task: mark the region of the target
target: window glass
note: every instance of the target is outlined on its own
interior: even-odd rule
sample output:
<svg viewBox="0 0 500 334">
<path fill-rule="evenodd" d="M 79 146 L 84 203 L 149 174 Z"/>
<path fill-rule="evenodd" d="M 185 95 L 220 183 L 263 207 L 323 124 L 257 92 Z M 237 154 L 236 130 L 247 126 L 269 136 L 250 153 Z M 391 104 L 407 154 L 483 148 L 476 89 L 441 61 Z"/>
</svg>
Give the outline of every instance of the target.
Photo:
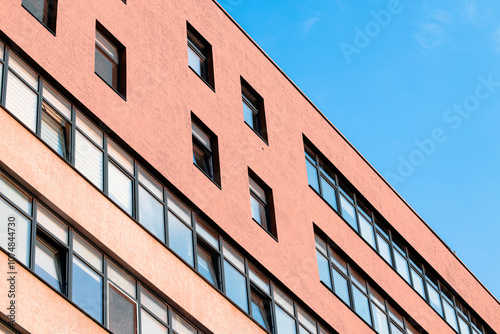
<svg viewBox="0 0 500 334">
<path fill-rule="evenodd" d="M 37 222 L 50 232 L 62 242 L 67 245 L 68 243 L 68 226 L 61 221 L 41 205 L 37 205 Z"/>
<path fill-rule="evenodd" d="M 382 310 L 385 310 L 385 301 L 384 299 L 378 292 L 371 288 L 370 291 L 370 295 L 372 302 L 376 303 Z"/>
<path fill-rule="evenodd" d="M 329 287 L 332 288 L 331 281 L 329 268 L 329 264 L 327 258 L 322 255 L 318 250 L 317 253 L 317 257 L 320 280 L 324 283 Z"/>
<path fill-rule="evenodd" d="M 109 308 L 108 311 L 109 328 L 113 333 L 120 334 L 136 334 L 136 303 L 130 299 L 113 286 L 110 283 L 108 291 Z"/>
<path fill-rule="evenodd" d="M 270 290 L 269 279 L 263 275 L 260 271 L 256 269 L 253 265 L 249 264 L 249 276 L 252 282 L 259 286 L 262 290 L 268 294 L 270 294 Z"/>
<path fill-rule="evenodd" d="M 225 242 L 223 242 L 223 253 L 226 258 L 237 268 L 242 272 L 245 272 L 244 261 L 243 257 L 236 252 L 236 250 L 230 246 Z"/>
<path fill-rule="evenodd" d="M 445 299 L 443 299 L 444 312 L 445 318 L 448 323 L 452 327 L 457 331 L 458 329 L 457 320 L 454 307 Z"/>
<path fill-rule="evenodd" d="M 322 177 L 321 176 L 322 195 L 325 200 L 337 211 L 336 193 L 334 188 Z"/>
<path fill-rule="evenodd" d="M 206 241 L 216 249 L 219 249 L 218 237 L 216 233 L 211 230 L 199 217 L 196 217 L 196 227 L 197 233 L 203 237 Z"/>
<path fill-rule="evenodd" d="M 176 334 L 195 334 L 197 333 L 196 329 L 192 326 L 185 320 L 175 312 L 172 312 L 172 327 Z"/>
<path fill-rule="evenodd" d="M 361 214 L 358 213 L 360 232 L 363 238 L 374 248 L 376 248 L 374 236 L 374 232 L 373 225 L 367 221 L 365 217 Z"/>
<path fill-rule="evenodd" d="M 390 247 L 389 243 L 381 236 L 377 233 L 376 234 L 377 242 L 378 244 L 379 254 L 392 266 L 391 254 Z"/>
<path fill-rule="evenodd" d="M 413 282 L 413 287 L 424 299 L 425 297 L 424 286 L 424 282 L 422 277 L 412 268 L 411 269 L 411 275 Z"/>
<path fill-rule="evenodd" d="M 168 214 L 169 247 L 180 256 L 187 262 L 193 267 L 193 253 L 192 230 L 190 229 L 174 215 L 169 211 Z"/>
<path fill-rule="evenodd" d="M 266 198 L 266 194 L 264 190 L 251 178 L 249 178 L 249 184 L 251 192 L 264 203 L 267 203 Z"/>
<path fill-rule="evenodd" d="M 198 54 L 194 51 L 192 46 L 188 44 L 188 63 L 191 68 L 200 76 L 202 76 L 202 67 L 203 61 Z"/>
<path fill-rule="evenodd" d="M 251 194 L 250 197 L 251 206 L 252 218 L 260 225 L 267 229 L 267 225 L 266 210 L 265 206 Z"/>
<path fill-rule="evenodd" d="M 118 68 L 117 64 L 113 62 L 107 57 L 105 55 L 100 49 L 96 48 L 95 55 L 95 72 L 107 83 L 115 89 L 118 89 Z"/>
<path fill-rule="evenodd" d="M 429 301 L 432 307 L 441 315 L 442 315 L 442 310 L 440 298 L 438 291 L 431 285 L 429 284 L 427 284 L 429 299 Z"/>
<path fill-rule="evenodd" d="M 76 233 L 73 233 L 73 251 L 79 255 L 96 269 L 100 272 L 102 272 L 103 265 L 102 264 L 102 254 Z"/>
<path fill-rule="evenodd" d="M 390 304 L 386 305 L 388 306 L 389 314 L 391 319 L 402 328 L 403 328 L 403 318 Z"/>
<path fill-rule="evenodd" d="M 31 222 L 8 204 L 0 197 L 0 218 L 3 223 L 0 226 L 0 246 L 7 250 L 9 241 L 9 231 L 12 237 L 13 231 L 16 241 L 16 246 L 14 252 L 15 257 L 25 265 L 29 265 Z M 10 226 L 12 230 L 9 230 L 7 222 L 9 217 L 15 217 L 15 226 Z"/>
<path fill-rule="evenodd" d="M 88 179 L 101 190 L 103 189 L 103 152 L 98 148 L 78 131 L 76 133 L 76 148 L 75 167 Z"/>
<path fill-rule="evenodd" d="M 32 198 L 7 178 L 4 174 L 0 172 L 0 192 L 27 214 L 31 216 L 31 207 L 32 209 L 31 202 Z"/>
<path fill-rule="evenodd" d="M 245 100 L 245 98 L 243 98 L 243 103 L 242 101 L 244 116 L 244 120 L 250 127 L 254 128 L 254 111 L 250 108 Z"/>
<path fill-rule="evenodd" d="M 43 98 L 49 102 L 52 106 L 57 109 L 57 111 L 63 115 L 69 120 L 71 119 L 71 104 L 60 94 L 54 89 L 44 80 L 43 83 Z"/>
<path fill-rule="evenodd" d="M 224 264 L 226 295 L 234 302 L 246 312 L 248 312 L 246 280 L 244 276 L 230 264 L 225 259 Z"/>
<path fill-rule="evenodd" d="M 326 256 L 327 252 L 326 248 L 326 244 L 321 238 L 316 235 L 315 236 L 315 240 L 316 248 L 320 251 Z"/>
<path fill-rule="evenodd" d="M 41 137 L 45 142 L 62 156 L 62 157 L 67 158 L 68 147 L 69 141 L 69 129 L 68 124 L 64 118 L 47 104 L 44 102 L 42 106 L 42 116 Z"/>
<path fill-rule="evenodd" d="M 36 239 L 35 256 L 35 272 L 44 280 L 57 290 L 57 291 L 62 292 L 62 284 L 60 262 L 64 260 L 60 258 L 59 252 L 38 238 Z"/>
<path fill-rule="evenodd" d="M 14 53 L 10 51 L 9 58 L 9 67 L 20 77 L 36 91 L 38 90 L 38 74 L 33 70 L 22 60 Z"/>
<path fill-rule="evenodd" d="M 202 247 L 198 246 L 198 252 L 197 256 L 198 264 L 198 271 L 211 283 L 215 285 L 217 285 L 217 279 L 214 264 L 212 255 L 205 251 Z"/>
<path fill-rule="evenodd" d="M 113 200 L 128 213 L 131 215 L 132 213 L 132 190 L 133 184 L 131 179 L 117 167 L 112 162 L 108 162 L 109 188 L 109 197 Z"/>
<path fill-rule="evenodd" d="M 316 322 L 303 310 L 299 307 L 297 305 L 298 316 L 299 322 L 307 329 L 312 333 L 316 333 Z"/>
<path fill-rule="evenodd" d="M 398 252 L 400 251 L 394 251 L 395 261 L 396 262 L 397 272 L 408 282 L 410 282 L 410 280 L 408 268 L 408 263 L 406 259 Z"/>
<path fill-rule="evenodd" d="M 380 308 L 376 306 L 372 303 L 373 316 L 374 320 L 374 326 L 376 331 L 380 334 L 390 334 L 389 330 L 387 316 Z"/>
<path fill-rule="evenodd" d="M 409 334 L 419 334 L 419 330 L 418 332 L 412 325 L 407 322 L 406 323 L 406 333 Z"/>
<path fill-rule="evenodd" d="M 355 209 L 353 205 L 342 195 L 341 197 L 340 195 L 340 202 L 342 210 L 342 215 L 345 220 L 357 231 L 358 229 L 355 214 Z"/>
<path fill-rule="evenodd" d="M 103 36 L 100 32 L 96 30 L 96 35 L 95 37 L 96 43 L 105 53 L 108 56 L 115 62 L 118 63 L 119 59 L 118 58 L 118 51 L 116 47 L 110 42 L 109 42 L 107 38 Z"/>
<path fill-rule="evenodd" d="M 197 124 L 192 123 L 192 132 L 193 136 L 199 140 L 201 144 L 203 144 L 207 149 L 211 150 L 211 141 L 209 136 L 196 125 Z"/>
<path fill-rule="evenodd" d="M 333 185 L 336 185 L 336 182 L 334 178 L 334 174 L 324 163 L 320 161 L 319 165 L 322 175 L 328 179 Z"/>
<path fill-rule="evenodd" d="M 162 241 L 165 242 L 165 235 L 164 212 L 164 206 L 159 201 L 140 185 L 139 188 L 139 222 L 157 237 Z"/>
<path fill-rule="evenodd" d="M 402 330 L 401 332 L 401 329 L 392 323 L 391 322 L 391 326 L 390 324 L 392 334 L 404 334 Z M 408 333 L 410 333 L 409 331 Z"/>
<path fill-rule="evenodd" d="M 362 318 L 369 324 L 371 325 L 370 311 L 369 308 L 368 299 L 357 287 L 353 285 L 352 289 L 353 293 L 353 297 L 355 309 L 356 313 Z"/>
<path fill-rule="evenodd" d="M 126 273 L 112 262 L 108 261 L 107 264 L 107 269 L 108 279 L 110 280 L 130 295 L 134 298 L 136 298 L 136 282 L 131 276 Z"/>
<path fill-rule="evenodd" d="M 150 191 L 155 195 L 158 199 L 163 200 L 163 188 L 161 184 L 152 176 L 141 167 L 139 165 L 139 181 Z"/>
<path fill-rule="evenodd" d="M 143 287 L 141 286 L 141 305 L 147 307 L 148 311 L 149 311 L 156 315 L 157 317 L 165 322 L 168 322 L 168 314 L 166 305 L 156 297 Z"/>
<path fill-rule="evenodd" d="M 460 331 L 461 334 L 471 334 L 470 329 L 466 321 L 462 319 L 463 318 L 459 316 L 458 319 Z"/>
<path fill-rule="evenodd" d="M 367 291 L 366 285 L 366 281 L 356 272 L 351 268 L 350 272 L 351 276 L 350 274 L 353 283 L 357 285 L 362 291 L 366 293 Z"/>
<path fill-rule="evenodd" d="M 277 333 L 280 334 L 296 334 L 295 320 L 278 306 L 276 306 L 276 313 L 277 329 Z"/>
<path fill-rule="evenodd" d="M 152 316 L 146 311 L 143 308 L 141 311 L 141 333 L 146 334 L 167 334 L 168 332 L 168 328 L 166 327 Z"/>
<path fill-rule="evenodd" d="M 193 143 L 193 163 L 197 166 L 203 171 L 210 177 L 212 177 L 212 174 L 210 166 L 209 156 L 207 155 Z"/>
<path fill-rule="evenodd" d="M 337 272 L 337 270 L 333 269 L 332 273 L 333 275 L 335 294 L 347 304 L 350 305 L 349 293 L 348 282 L 346 278 L 344 276 Z"/>
<path fill-rule="evenodd" d="M 268 315 L 263 300 L 256 295 L 252 293 L 251 299 L 252 317 L 261 325 L 268 330 L 270 330 L 269 322 L 268 319 Z"/>
<path fill-rule="evenodd" d="M 294 314 L 294 309 L 292 300 L 287 296 L 280 290 L 275 286 L 273 284 L 273 295 L 276 302 L 283 307 L 283 309 L 287 311 L 291 314 Z"/>
<path fill-rule="evenodd" d="M 77 258 L 73 256 L 73 265 L 72 278 L 73 282 L 72 287 L 72 300 L 81 308 L 95 319 L 101 323 L 103 322 L 102 317 L 103 312 L 102 289 L 102 277 L 100 276 Z"/>
<path fill-rule="evenodd" d="M 0 78 L 3 78 L 3 65 L 0 61 Z M 4 79 L 0 80 L 0 99 L 1 97 L 1 92 L 3 92 L 3 88 L 2 90 L 3 84 L 3 80 Z M 1 49 L 0 52 L 0 56 L 4 55 L 3 54 L 3 49 Z M 0 42 L 0 46 L 2 45 Z"/>
<path fill-rule="evenodd" d="M 97 147 L 103 148 L 103 132 L 99 129 L 91 122 L 77 110 L 76 115 L 76 124 L 79 129 L 92 140 L 99 146 Z"/>
<path fill-rule="evenodd" d="M 0 60 L 3 60 L 4 58 L 4 51 L 5 47 L 3 43 L 1 41 L 0 43 Z"/>
<path fill-rule="evenodd" d="M 330 246 L 330 258 L 333 264 L 342 272 L 346 275 L 347 275 L 347 264 Z"/>
<path fill-rule="evenodd" d="M 181 202 L 173 195 L 169 192 L 167 193 L 168 203 L 168 208 L 171 210 L 186 223 L 190 226 L 192 226 L 191 219 L 191 212 L 186 205 L 185 205 Z"/>
<path fill-rule="evenodd" d="M 134 173 L 134 160 L 113 141 L 112 140 L 108 138 L 108 154 L 126 170 L 131 174 L 133 175 Z"/>
<path fill-rule="evenodd" d="M 309 185 L 319 193 L 320 192 L 319 188 L 319 184 L 317 171 L 316 167 L 309 162 L 310 161 L 306 159 L 306 163 L 308 179 Z"/>
<path fill-rule="evenodd" d="M 36 131 L 37 104 L 38 98 L 36 93 L 19 79 L 13 72 L 9 71 L 8 76 L 5 107 L 32 131 Z"/>
</svg>

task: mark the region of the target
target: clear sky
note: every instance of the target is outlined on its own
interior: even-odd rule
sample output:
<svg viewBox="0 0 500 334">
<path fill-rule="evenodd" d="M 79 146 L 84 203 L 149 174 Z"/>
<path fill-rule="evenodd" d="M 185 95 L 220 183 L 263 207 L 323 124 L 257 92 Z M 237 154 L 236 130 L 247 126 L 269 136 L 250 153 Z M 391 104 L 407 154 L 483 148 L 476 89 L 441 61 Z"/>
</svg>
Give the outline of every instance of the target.
<svg viewBox="0 0 500 334">
<path fill-rule="evenodd" d="M 495 296 L 500 299 L 500 217 L 500 11 L 500 2 L 496 0 L 443 0 L 439 1 L 383 0 L 348 1 L 344 0 L 220 0 L 221 4 L 233 17 L 354 145 L 438 234 Z"/>
</svg>

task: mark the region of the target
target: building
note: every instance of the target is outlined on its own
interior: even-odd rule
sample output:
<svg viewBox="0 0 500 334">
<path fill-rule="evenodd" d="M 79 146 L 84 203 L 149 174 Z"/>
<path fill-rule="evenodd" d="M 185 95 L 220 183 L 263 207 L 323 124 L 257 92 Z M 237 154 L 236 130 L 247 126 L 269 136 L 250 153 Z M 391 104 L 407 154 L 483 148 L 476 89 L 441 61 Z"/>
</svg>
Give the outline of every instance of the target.
<svg viewBox="0 0 500 334">
<path fill-rule="evenodd" d="M 500 331 L 500 304 L 443 242 L 215 1 L 53 0 L 0 0 L 0 240 L 2 331 L 6 333 L 213 333 L 331 334 L 336 333 L 430 333 L 491 334 Z"/>
</svg>

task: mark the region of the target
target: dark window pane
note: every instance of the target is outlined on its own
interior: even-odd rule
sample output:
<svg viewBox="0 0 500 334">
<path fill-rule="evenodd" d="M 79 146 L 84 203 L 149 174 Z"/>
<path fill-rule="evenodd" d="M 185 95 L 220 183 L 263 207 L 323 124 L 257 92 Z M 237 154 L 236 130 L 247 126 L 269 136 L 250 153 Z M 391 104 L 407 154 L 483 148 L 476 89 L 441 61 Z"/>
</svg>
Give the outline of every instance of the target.
<svg viewBox="0 0 500 334">
<path fill-rule="evenodd" d="M 246 280 L 244 276 L 230 264 L 226 261 L 224 261 L 224 267 L 226 294 L 230 299 L 234 302 L 246 312 L 248 312 Z"/>
<path fill-rule="evenodd" d="M 362 318 L 369 324 L 371 325 L 370 311 L 369 308 L 368 299 L 357 287 L 353 285 L 352 287 L 353 289 L 353 297 L 355 305 L 355 310 L 358 315 Z"/>
<path fill-rule="evenodd" d="M 262 226 L 267 229 L 268 227 L 266 215 L 266 210 L 265 206 L 252 195 L 250 195 L 251 205 L 252 218 L 258 223 Z"/>
<path fill-rule="evenodd" d="M 36 242 L 35 259 L 35 272 L 44 280 L 57 290 L 57 291 L 62 292 L 62 281 L 60 261 L 61 261 L 59 252 L 54 249 L 48 245 L 38 238 L 37 238 Z"/>
<path fill-rule="evenodd" d="M 408 263 L 406 259 L 397 251 L 395 249 L 394 253 L 397 270 L 397 271 L 406 281 L 410 283 L 410 280 L 408 268 Z"/>
<path fill-rule="evenodd" d="M 165 237 L 164 210 L 164 206 L 146 190 L 141 186 L 139 188 L 139 222 L 161 240 L 165 242 Z"/>
<path fill-rule="evenodd" d="M 214 263 L 212 256 L 202 248 L 198 245 L 198 271 L 208 280 L 212 283 L 212 284 L 217 285 L 217 281 Z"/>
<path fill-rule="evenodd" d="M 341 195 L 340 197 L 340 201 L 342 209 L 342 215 L 353 228 L 357 231 L 358 231 L 358 229 L 355 215 L 355 211 L 354 207 L 345 197 Z"/>
<path fill-rule="evenodd" d="M 169 211 L 168 216 L 169 238 L 169 245 L 171 249 L 179 255 L 192 266 L 193 264 L 193 253 L 192 230 L 188 228 L 185 224 Z"/>
<path fill-rule="evenodd" d="M 261 298 L 260 298 L 254 294 L 252 294 L 251 298 L 252 316 L 255 320 L 265 328 L 268 330 L 270 330 L 268 313 Z"/>
<path fill-rule="evenodd" d="M 209 157 L 201 150 L 197 147 L 193 145 L 193 162 L 208 175 L 212 178 L 212 175 L 210 167 Z"/>
<path fill-rule="evenodd" d="M 95 72 L 105 81 L 112 87 L 118 91 L 118 65 L 109 58 L 96 46 L 95 55 Z"/>
<path fill-rule="evenodd" d="M 116 334 L 136 334 L 136 304 L 122 293 L 110 284 L 108 291 L 109 295 L 109 329 Z"/>
<path fill-rule="evenodd" d="M 61 116 L 49 106 L 44 103 L 42 117 L 42 123 L 41 136 L 44 141 L 61 155 L 65 158 L 67 158 L 66 154 L 67 150 L 66 131 L 66 122 L 62 116 Z"/>
<path fill-rule="evenodd" d="M 277 330 L 277 334 L 296 334 L 295 320 L 278 306 L 276 306 L 276 312 Z"/>
<path fill-rule="evenodd" d="M 318 172 L 315 166 L 310 163 L 309 160 L 306 159 L 307 172 L 309 185 L 319 193 L 320 191 L 319 189 Z"/>
<path fill-rule="evenodd" d="M 327 258 L 326 258 L 318 251 L 316 251 L 317 255 L 318 266 L 319 270 L 320 280 L 325 283 L 328 287 L 332 288 L 329 268 L 329 264 Z"/>
<path fill-rule="evenodd" d="M 72 300 L 86 312 L 99 322 L 102 323 L 103 310 L 102 289 L 102 277 L 100 276 L 77 258 L 73 256 L 73 271 Z"/>
<path fill-rule="evenodd" d="M 346 304 L 350 305 L 348 283 L 345 277 L 343 276 L 334 269 L 332 269 L 334 283 L 334 287 L 336 295 L 343 300 Z"/>
<path fill-rule="evenodd" d="M 337 210 L 337 205 L 335 189 L 322 177 L 321 176 L 322 195 L 325 200 L 336 210 Z"/>
</svg>

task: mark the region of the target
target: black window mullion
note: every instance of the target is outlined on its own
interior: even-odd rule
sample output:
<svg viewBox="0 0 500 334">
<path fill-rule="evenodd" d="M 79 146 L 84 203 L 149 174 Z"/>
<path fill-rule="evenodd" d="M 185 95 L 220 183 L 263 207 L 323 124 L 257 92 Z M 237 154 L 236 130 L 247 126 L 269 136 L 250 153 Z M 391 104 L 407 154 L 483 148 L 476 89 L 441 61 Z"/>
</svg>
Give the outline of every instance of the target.
<svg viewBox="0 0 500 334">
<path fill-rule="evenodd" d="M 361 212 L 360 214 L 359 209 L 357 203 L 357 197 L 355 192 L 352 192 L 353 196 L 353 203 L 355 210 L 355 217 L 357 225 L 357 231 L 360 236 L 361 234 L 361 232 L 359 219 L 359 215 L 361 215 Z"/>
<path fill-rule="evenodd" d="M 107 256 L 103 256 L 103 287 L 102 291 L 103 297 L 102 306 L 103 312 L 102 317 L 103 315 L 103 323 L 104 327 L 109 328 L 108 325 L 108 299 L 107 301 L 108 295 L 108 279 L 107 264 L 107 260 L 108 262 Z"/>
<path fill-rule="evenodd" d="M 274 297 L 274 285 L 272 284 L 270 284 L 270 288 L 271 304 L 271 318 L 272 322 L 270 325 L 271 329 L 271 333 L 276 334 L 277 334 L 277 329 L 276 310 L 276 303 Z"/>
<path fill-rule="evenodd" d="M 334 187 L 336 196 L 337 208 L 337 212 L 341 217 L 342 215 L 342 209 L 340 199 L 341 194 L 340 193 L 340 186 L 337 174 L 334 174 L 334 179 L 336 183 L 336 187 Z"/>
<path fill-rule="evenodd" d="M 198 273 L 198 246 L 196 228 L 196 216 L 195 214 L 192 210 L 191 212 L 192 232 L 193 238 L 192 236 L 193 250 L 193 262 L 194 268 Z"/>
<path fill-rule="evenodd" d="M 38 77 L 38 89 L 37 93 L 38 97 L 37 102 L 37 106 L 36 123 L 35 132 L 41 139 L 41 132 L 42 116 L 43 110 L 42 112 L 43 98 L 43 89 L 42 78 L 39 74 Z"/>
<path fill-rule="evenodd" d="M 138 178 L 139 172 L 139 166 L 136 160 L 135 159 L 133 164 L 134 174 L 133 182 L 132 197 L 132 206 L 133 210 L 132 215 L 138 222 L 140 217 L 139 206 L 139 185 L 138 181 L 139 177 Z"/>
<path fill-rule="evenodd" d="M 350 266 L 346 261 L 346 269 L 347 275 L 348 289 L 350 300 L 350 304 L 351 308 L 355 311 L 355 304 L 353 292 L 353 283 L 351 277 L 351 270 Z"/>
<path fill-rule="evenodd" d="M 75 166 L 76 148 L 76 108 L 73 104 L 71 107 L 71 123 L 70 140 L 68 161 L 70 165 Z"/>
<path fill-rule="evenodd" d="M 3 69 L 2 76 L 0 80 L 2 80 L 2 89 L 0 93 L 0 104 L 5 107 L 6 100 L 7 84 L 8 68 L 8 64 L 10 52 L 10 48 L 8 47 L 4 44 L 5 53 L 4 54 Z"/>
<path fill-rule="evenodd" d="M 333 268 L 333 264 L 331 258 L 331 252 L 330 248 L 326 242 L 327 260 L 329 269 L 329 273 L 331 282 L 331 287 L 332 291 L 336 294 L 334 281 L 333 270 L 336 270 Z"/>
<path fill-rule="evenodd" d="M 323 194 L 321 178 L 320 163 L 318 155 L 315 155 L 315 167 L 317 171 L 317 177 L 319 192 L 320 195 L 323 199 Z"/>
<path fill-rule="evenodd" d="M 224 264 L 225 260 L 223 251 L 222 246 L 223 241 L 221 236 L 219 234 L 218 239 L 219 247 L 219 251 L 220 257 L 219 255 L 220 271 L 220 285 L 221 283 L 220 290 L 224 293 L 222 294 L 226 295 L 226 288 L 225 279 Z"/>
<path fill-rule="evenodd" d="M 296 327 L 296 333 L 300 333 L 300 325 L 298 317 L 298 311 L 296 303 L 292 301 L 292 305 L 294 310 L 294 315 Z"/>
<path fill-rule="evenodd" d="M 165 240 L 165 244 L 168 246 L 166 247 L 170 247 L 169 242 L 169 233 L 168 214 L 168 192 L 166 188 L 164 186 L 163 189 L 163 201 L 164 211 L 163 209 L 164 215 L 164 226 Z"/>
<path fill-rule="evenodd" d="M 67 279 L 68 277 L 67 284 L 67 295 L 68 299 L 72 300 L 73 275 L 73 256 L 74 258 L 73 249 L 73 228 L 69 226 L 68 233 L 68 247 L 69 247 L 67 259 Z"/>
<path fill-rule="evenodd" d="M 249 276 L 249 269 L 248 262 L 246 258 L 244 258 L 244 273 L 246 281 L 247 299 L 248 314 L 253 317 L 252 313 L 252 309 L 251 304 L 252 303 L 251 298 L 252 297 L 250 281 Z"/>
<path fill-rule="evenodd" d="M 103 162 L 103 191 L 105 195 L 109 196 L 109 188 L 108 161 L 108 137 L 107 135 L 103 133 L 103 155 L 104 153 Z"/>
<path fill-rule="evenodd" d="M 375 328 L 374 315 L 374 313 L 371 296 L 371 288 L 369 283 L 367 282 L 365 282 L 366 294 L 366 296 L 368 300 L 368 304 L 371 322 L 371 327 L 374 328 Z"/>
<path fill-rule="evenodd" d="M 167 318 L 169 326 L 168 327 L 168 334 L 173 334 L 173 318 L 172 311 L 170 307 L 167 307 Z M 145 334 L 144 332 L 143 334 Z"/>
<path fill-rule="evenodd" d="M 146 333 L 142 333 L 142 325 L 141 327 L 142 319 L 142 312 L 141 297 L 141 293 L 140 289 L 142 289 L 143 288 L 141 284 L 136 280 L 136 297 L 137 311 L 137 315 L 136 313 L 137 320 L 136 322 L 137 326 L 136 333 L 144 334 L 148 334 Z"/>
<path fill-rule="evenodd" d="M 29 268 L 34 271 L 35 271 L 35 262 L 36 250 L 35 252 L 36 246 L 36 238 L 37 232 L 36 234 L 37 226 L 37 210 L 38 202 L 33 196 L 32 199 L 32 211 L 31 228 L 31 232 L 30 249 Z"/>
</svg>

